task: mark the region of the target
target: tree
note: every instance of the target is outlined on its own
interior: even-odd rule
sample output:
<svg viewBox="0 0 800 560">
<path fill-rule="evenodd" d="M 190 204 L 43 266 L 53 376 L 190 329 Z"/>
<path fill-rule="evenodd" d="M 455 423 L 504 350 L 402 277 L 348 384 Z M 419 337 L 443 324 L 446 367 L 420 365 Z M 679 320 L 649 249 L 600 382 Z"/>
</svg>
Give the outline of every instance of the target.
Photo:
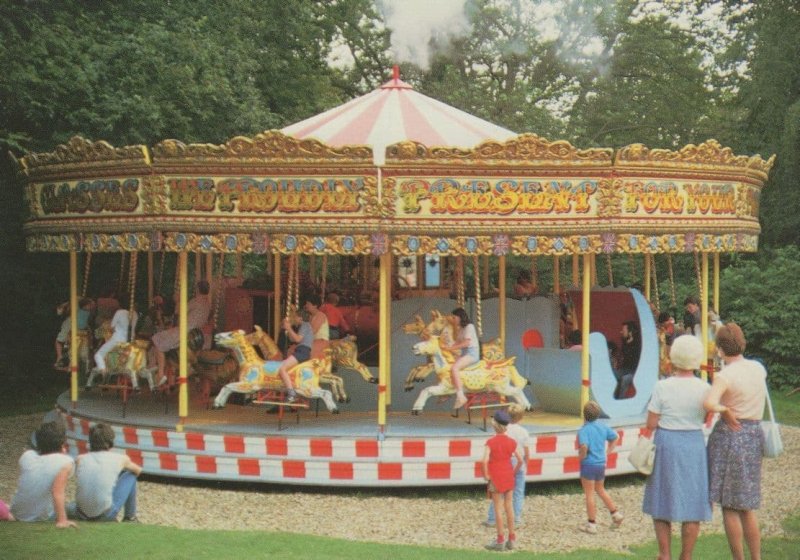
<svg viewBox="0 0 800 560">
<path fill-rule="evenodd" d="M 723 307 L 723 318 L 740 324 L 748 340 L 746 354 L 762 358 L 768 366 L 771 385 L 779 387 L 796 387 L 800 385 L 800 378 L 796 366 L 796 357 L 800 351 L 800 329 L 797 319 L 800 314 L 800 294 L 791 288 L 800 274 L 800 249 L 794 246 L 763 251 L 756 259 L 739 259 L 723 271 L 721 285 L 726 297 Z"/>
</svg>

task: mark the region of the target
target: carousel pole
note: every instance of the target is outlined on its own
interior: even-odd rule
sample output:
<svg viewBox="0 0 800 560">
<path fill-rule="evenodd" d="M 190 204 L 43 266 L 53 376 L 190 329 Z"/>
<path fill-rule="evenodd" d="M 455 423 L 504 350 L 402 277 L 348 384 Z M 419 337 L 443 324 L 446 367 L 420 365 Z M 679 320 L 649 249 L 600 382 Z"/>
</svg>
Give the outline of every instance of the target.
<svg viewBox="0 0 800 560">
<path fill-rule="evenodd" d="M 708 292 L 709 282 L 708 253 L 703 251 L 701 265 L 701 276 L 702 280 L 701 287 L 701 326 L 702 340 L 704 351 L 707 355 L 708 351 L 709 337 L 708 326 Z M 708 379 L 708 374 L 707 370 L 703 369 L 701 375 L 704 381 Z"/>
<path fill-rule="evenodd" d="M 580 410 L 577 415 L 582 416 L 583 408 L 589 400 L 590 372 L 589 369 L 590 365 L 589 346 L 591 280 L 590 262 L 591 255 L 587 253 L 583 255 L 583 276 L 581 317 L 582 321 L 581 329 L 582 335 L 581 364 L 581 387 Z"/>
<path fill-rule="evenodd" d="M 721 317 L 719 298 L 720 284 L 720 253 L 714 253 L 713 258 L 713 310 Z"/>
<path fill-rule="evenodd" d="M 186 417 L 188 416 L 188 392 L 187 377 L 188 355 L 187 350 L 188 344 L 188 317 L 187 313 L 188 301 L 188 255 L 186 251 L 183 251 L 178 254 L 178 272 L 180 280 L 179 291 L 179 331 L 180 335 L 179 344 L 179 419 L 175 431 L 182 432 Z"/>
<path fill-rule="evenodd" d="M 78 301 L 77 270 L 77 254 L 74 250 L 70 252 L 69 266 L 70 264 L 70 372 L 70 390 L 71 400 L 73 408 L 77 406 L 78 396 L 78 332 L 77 323 Z"/>
<path fill-rule="evenodd" d="M 148 309 L 152 308 L 153 304 L 154 296 L 154 256 L 152 251 L 147 251 L 147 303 Z"/>
<path fill-rule="evenodd" d="M 379 434 L 383 434 L 386 426 L 386 409 L 390 401 L 388 393 L 390 389 L 390 374 L 391 362 L 389 348 L 391 329 L 391 284 L 391 253 L 388 251 L 380 255 L 379 307 L 380 311 L 379 318 L 379 360 L 378 393 L 378 426 Z"/>
<path fill-rule="evenodd" d="M 652 269 L 651 265 L 652 255 L 649 253 L 644 253 L 644 277 L 643 281 L 644 287 L 644 295 L 648 302 L 650 301 L 651 293 L 651 273 Z"/>
<path fill-rule="evenodd" d="M 273 272 L 274 270 L 273 279 L 273 337 L 275 341 L 279 340 L 280 327 L 281 323 L 281 307 L 280 303 L 282 295 L 281 292 L 281 257 L 280 253 L 275 253 L 274 257 Z"/>
<path fill-rule="evenodd" d="M 506 330 L 507 309 L 506 302 L 506 259 L 505 255 L 499 255 L 499 298 L 500 302 L 499 311 L 499 330 L 498 335 L 500 339 L 500 345 L 503 350 L 505 356 Z"/>
</svg>

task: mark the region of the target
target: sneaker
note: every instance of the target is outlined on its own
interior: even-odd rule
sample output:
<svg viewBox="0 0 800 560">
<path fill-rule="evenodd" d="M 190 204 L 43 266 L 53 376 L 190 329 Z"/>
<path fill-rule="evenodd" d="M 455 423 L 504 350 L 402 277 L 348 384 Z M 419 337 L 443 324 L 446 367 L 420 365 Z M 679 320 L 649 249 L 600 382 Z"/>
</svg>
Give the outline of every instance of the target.
<svg viewBox="0 0 800 560">
<path fill-rule="evenodd" d="M 505 549 L 508 550 L 514 550 L 515 546 L 516 546 L 515 541 L 516 543 L 515 539 L 510 539 L 506 541 L 506 544 Z"/>
<path fill-rule="evenodd" d="M 286 403 L 293 403 L 297 400 L 297 396 L 295 390 L 294 392 L 293 390 L 288 392 L 286 399 Z"/>
<path fill-rule="evenodd" d="M 506 547 L 505 543 L 503 542 L 497 542 L 496 540 L 484 546 L 486 547 L 483 547 L 488 550 L 497 551 L 504 551 Z"/>
<path fill-rule="evenodd" d="M 612 514 L 612 520 L 615 527 L 619 527 L 622 523 L 624 519 L 624 517 L 622 513 L 618 511 Z"/>
<path fill-rule="evenodd" d="M 140 523 L 140 522 L 136 516 L 133 516 L 129 517 L 125 517 L 121 520 L 124 522 L 135 523 Z"/>
<path fill-rule="evenodd" d="M 596 534 L 597 532 L 597 527 L 596 523 L 593 523 L 587 522 L 582 525 L 579 528 L 581 531 L 590 534 Z"/>
<path fill-rule="evenodd" d="M 494 528 L 496 524 L 495 522 L 486 520 L 482 522 L 482 526 L 489 528 Z"/>
<path fill-rule="evenodd" d="M 464 396 L 457 396 L 453 407 L 454 410 L 460 409 L 462 407 L 467 403 L 467 398 Z"/>
</svg>

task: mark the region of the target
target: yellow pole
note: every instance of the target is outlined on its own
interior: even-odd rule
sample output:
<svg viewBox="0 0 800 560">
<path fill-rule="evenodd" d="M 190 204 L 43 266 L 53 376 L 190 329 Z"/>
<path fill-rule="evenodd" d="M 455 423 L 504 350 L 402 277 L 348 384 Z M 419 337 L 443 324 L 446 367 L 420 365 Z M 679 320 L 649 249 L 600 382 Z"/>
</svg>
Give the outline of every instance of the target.
<svg viewBox="0 0 800 560">
<path fill-rule="evenodd" d="M 581 327 L 582 333 L 581 368 L 581 396 L 580 403 L 581 409 L 577 414 L 581 416 L 583 408 L 589 399 L 589 393 L 590 375 L 589 368 L 590 364 L 589 355 L 590 308 L 591 281 L 590 262 L 590 254 L 583 254 L 583 273 L 582 306 L 581 311 L 582 323 Z"/>
<path fill-rule="evenodd" d="M 646 252 L 644 255 L 644 295 L 648 302 L 650 301 L 651 293 L 651 263 L 652 255 Z"/>
<path fill-rule="evenodd" d="M 281 303 L 281 256 L 279 252 L 274 255 L 273 276 L 273 303 L 273 336 L 275 341 L 277 341 L 279 336 L 282 315 L 280 301 Z"/>
<path fill-rule="evenodd" d="M 572 285 L 576 287 L 579 285 L 579 276 L 580 278 L 579 269 L 579 255 L 574 253 L 572 260 Z"/>
<path fill-rule="evenodd" d="M 147 293 L 148 309 L 152 308 L 153 304 L 154 296 L 154 256 L 152 251 L 147 251 Z"/>
<path fill-rule="evenodd" d="M 507 305 L 506 307 L 506 259 L 505 255 L 499 255 L 499 299 L 500 303 L 499 310 L 499 330 L 498 335 L 500 339 L 500 345 L 503 350 L 503 355 L 505 355 L 506 333 Z"/>
<path fill-rule="evenodd" d="M 703 251 L 702 255 L 701 274 L 702 279 L 701 292 L 701 328 L 703 349 L 706 349 L 706 358 L 707 358 L 709 338 L 708 326 L 708 306 L 709 280 L 708 253 Z M 703 380 L 707 380 L 708 375 L 707 371 L 702 371 L 702 376 Z"/>
<path fill-rule="evenodd" d="M 183 251 L 178 254 L 179 276 L 180 280 L 179 301 L 179 332 L 180 336 L 179 341 L 179 420 L 175 431 L 183 432 L 183 426 L 188 415 L 188 392 L 187 377 L 188 355 L 187 351 L 188 345 L 188 316 L 187 312 L 188 302 L 188 279 L 187 252 Z"/>
<path fill-rule="evenodd" d="M 591 268 L 590 266 L 591 272 L 591 286 L 597 286 L 598 284 L 596 264 L 596 256 L 593 252 L 590 256 Z"/>
<path fill-rule="evenodd" d="M 380 433 L 384 432 L 386 424 L 386 408 L 390 401 L 389 395 L 391 378 L 390 371 L 391 366 L 389 342 L 391 325 L 390 309 L 391 301 L 390 284 L 391 252 L 386 252 L 380 256 L 379 308 L 379 355 L 378 390 L 378 428 Z"/>
<path fill-rule="evenodd" d="M 720 294 L 720 253 L 714 253 L 713 258 L 713 308 L 716 313 L 721 316 L 720 304 L 719 300 Z"/>
<path fill-rule="evenodd" d="M 553 260 L 553 293 L 558 296 L 560 293 L 560 260 L 558 255 L 554 255 Z"/>
<path fill-rule="evenodd" d="M 77 255 L 76 251 L 71 251 L 69 260 L 70 266 L 70 326 L 71 330 L 70 335 L 70 393 L 73 408 L 77 406 L 78 396 L 78 332 L 77 323 L 78 301 L 77 270 Z"/>
</svg>

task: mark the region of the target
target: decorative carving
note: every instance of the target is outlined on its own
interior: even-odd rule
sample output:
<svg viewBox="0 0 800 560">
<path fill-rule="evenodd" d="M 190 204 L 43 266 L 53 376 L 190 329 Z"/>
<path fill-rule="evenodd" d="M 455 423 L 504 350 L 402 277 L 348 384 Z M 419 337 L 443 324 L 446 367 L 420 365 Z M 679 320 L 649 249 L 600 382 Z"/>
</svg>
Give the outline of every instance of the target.
<svg viewBox="0 0 800 560">
<path fill-rule="evenodd" d="M 504 142 L 490 141 L 484 142 L 472 149 L 452 147 L 427 147 L 415 141 L 405 141 L 387 147 L 387 160 L 397 160 L 406 163 L 412 160 L 431 160 L 439 162 L 472 160 L 479 162 L 541 163 L 545 162 L 562 163 L 566 162 L 611 165 L 613 149 L 605 148 L 577 149 L 567 141 L 557 141 L 551 142 L 534 134 L 523 134 Z"/>
<path fill-rule="evenodd" d="M 73 136 L 67 143 L 57 146 L 53 152 L 41 153 L 30 153 L 25 155 L 19 163 L 23 170 L 27 172 L 48 166 L 55 166 L 69 164 L 78 164 L 91 162 L 96 163 L 112 162 L 129 165 L 146 165 L 148 161 L 146 147 L 142 145 L 127 146 L 116 148 L 104 140 L 93 142 L 79 136 Z"/>
<path fill-rule="evenodd" d="M 152 176 L 143 177 L 140 189 L 140 198 L 143 210 L 145 214 L 167 214 L 169 210 L 169 199 L 167 186 L 163 176 L 152 175 Z"/>
<path fill-rule="evenodd" d="M 352 162 L 372 163 L 372 150 L 369 146 L 357 145 L 333 147 L 312 139 L 301 140 L 284 134 L 274 129 L 258 134 L 252 138 L 236 136 L 223 145 L 203 144 L 185 144 L 177 140 L 164 140 L 152 148 L 155 158 L 168 160 L 199 161 L 231 161 L 264 163 L 305 161 L 310 163 L 325 159 Z"/>
<path fill-rule="evenodd" d="M 599 182 L 598 189 L 598 216 L 606 218 L 620 216 L 622 212 L 622 204 L 623 198 L 622 194 L 623 182 L 621 179 L 603 179 Z"/>
<path fill-rule="evenodd" d="M 775 161 L 775 154 L 765 161 L 760 155 L 748 156 L 736 156 L 730 147 L 722 147 L 718 140 L 710 139 L 698 145 L 689 144 L 677 151 L 665 149 L 651 149 L 639 143 L 626 146 L 618 150 L 614 161 L 615 165 L 635 164 L 642 165 L 653 163 L 681 165 L 685 166 L 693 164 L 711 166 L 720 166 L 750 169 L 765 175 L 768 174 Z"/>
</svg>

